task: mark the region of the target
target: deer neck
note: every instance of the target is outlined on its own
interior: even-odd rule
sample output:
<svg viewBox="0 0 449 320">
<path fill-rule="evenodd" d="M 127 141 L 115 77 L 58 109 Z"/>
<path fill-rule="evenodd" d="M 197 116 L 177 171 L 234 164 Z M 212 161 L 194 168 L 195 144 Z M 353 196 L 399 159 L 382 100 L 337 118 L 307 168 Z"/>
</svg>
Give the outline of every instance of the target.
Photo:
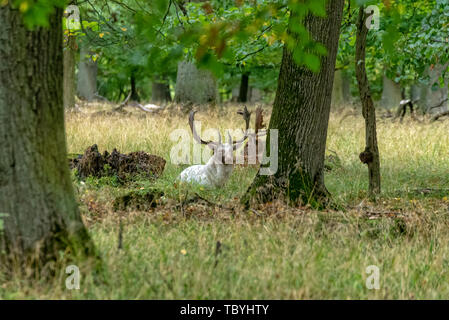
<svg viewBox="0 0 449 320">
<path fill-rule="evenodd" d="M 217 163 L 215 162 L 213 157 L 212 157 L 205 166 L 205 170 L 208 177 L 215 185 L 220 186 L 224 184 L 229 178 L 232 172 L 233 168 L 233 164 L 223 164 Z"/>
</svg>

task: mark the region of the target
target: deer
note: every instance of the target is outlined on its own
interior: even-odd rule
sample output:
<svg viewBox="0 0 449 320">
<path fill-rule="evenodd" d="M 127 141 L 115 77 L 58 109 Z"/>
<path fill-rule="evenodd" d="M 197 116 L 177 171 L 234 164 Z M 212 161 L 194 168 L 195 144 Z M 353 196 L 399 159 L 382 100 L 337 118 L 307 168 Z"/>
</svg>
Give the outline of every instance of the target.
<svg viewBox="0 0 449 320">
<path fill-rule="evenodd" d="M 244 110 L 239 110 L 237 113 L 243 116 L 246 124 L 246 127 L 243 138 L 235 142 L 232 141 L 232 138 L 228 130 L 228 138 L 226 143 L 222 143 L 222 139 L 220 133 L 218 135 L 218 142 L 212 141 L 206 141 L 201 138 L 196 131 L 194 124 L 194 119 L 196 112 L 192 110 L 189 115 L 189 124 L 193 137 L 196 142 L 209 147 L 214 153 L 205 165 L 194 165 L 187 168 L 182 171 L 178 178 L 180 182 L 196 183 L 202 186 L 213 188 L 221 188 L 228 180 L 232 173 L 234 165 L 234 159 L 233 152 L 239 148 L 243 144 L 250 134 L 248 131 L 251 114 L 245 105 Z"/>
</svg>

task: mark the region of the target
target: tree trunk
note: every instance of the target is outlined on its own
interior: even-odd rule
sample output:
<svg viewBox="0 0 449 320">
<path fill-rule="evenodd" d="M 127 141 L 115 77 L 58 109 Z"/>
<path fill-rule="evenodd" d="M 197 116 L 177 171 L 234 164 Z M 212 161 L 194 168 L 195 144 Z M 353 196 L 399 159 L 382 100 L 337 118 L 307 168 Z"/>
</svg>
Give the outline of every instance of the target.
<svg viewBox="0 0 449 320">
<path fill-rule="evenodd" d="M 380 104 L 383 108 L 390 110 L 392 109 L 396 109 L 399 105 L 399 104 L 402 99 L 401 86 L 388 78 L 385 74 L 383 77 L 383 89 Z"/>
<path fill-rule="evenodd" d="M 351 92 L 351 78 L 346 71 L 342 71 L 342 90 L 343 100 L 345 104 L 349 104 L 353 102 L 353 100 Z"/>
<path fill-rule="evenodd" d="M 272 175 L 262 175 L 260 171 L 270 165 L 263 164 L 242 202 L 249 204 L 250 201 L 265 202 L 278 198 L 284 199 L 294 204 L 300 202 L 309 203 L 317 207 L 325 205 L 328 199 L 328 192 L 324 184 L 324 163 L 325 149 L 333 83 L 337 51 L 344 0 L 331 0 L 326 3 L 327 18 L 318 17 L 310 14 L 305 17 L 304 24 L 311 34 L 314 40 L 324 45 L 328 52 L 327 56 L 321 58 L 321 69 L 317 74 L 302 66 L 298 66 L 294 61 L 292 52 L 286 45 L 284 48 L 277 90 L 270 122 L 266 149 L 268 154 L 270 149 L 272 129 L 277 129 L 279 134 L 278 151 L 278 170 Z M 297 42 L 301 40 L 294 34 Z"/>
<path fill-rule="evenodd" d="M 245 103 L 248 101 L 247 95 L 248 97 L 249 81 L 249 73 L 243 73 L 241 79 L 240 89 L 239 91 L 238 102 Z"/>
<path fill-rule="evenodd" d="M 247 101 L 251 103 L 257 103 L 262 101 L 263 97 L 263 91 L 257 88 L 251 87 L 250 85 L 248 92 L 248 94 Z"/>
<path fill-rule="evenodd" d="M 170 88 L 169 81 L 167 76 L 163 76 L 155 78 L 152 84 L 152 97 L 151 101 L 156 104 L 161 103 L 171 102 L 172 101 L 170 92 Z"/>
<path fill-rule="evenodd" d="M 343 70 L 337 70 L 335 72 L 333 89 L 332 96 L 332 107 L 343 107 L 348 105 L 352 103 L 351 86 L 351 79 L 349 75 Z"/>
<path fill-rule="evenodd" d="M 448 86 L 449 80 L 447 75 L 444 80 L 445 84 L 442 88 L 439 85 L 439 78 L 443 75 L 444 71 L 448 68 L 449 62 L 443 65 L 439 64 L 432 67 L 428 67 L 426 73 L 429 77 L 429 84 L 421 86 L 420 101 L 419 105 L 423 108 L 424 113 L 437 114 L 446 111 L 448 107 L 448 103 L 446 99 L 448 98 Z"/>
<path fill-rule="evenodd" d="M 75 57 L 76 49 L 77 45 L 75 36 L 70 34 L 64 37 L 65 41 L 64 52 L 63 61 L 64 59 L 64 81 L 63 79 L 64 86 L 63 88 L 64 94 L 63 98 L 64 102 L 64 108 L 71 109 L 75 107 L 75 97 L 76 93 L 75 86 Z"/>
<path fill-rule="evenodd" d="M 199 70 L 194 63 L 183 61 L 178 64 L 178 69 L 176 85 L 175 101 L 179 103 L 189 103 L 189 102 L 197 104 L 216 103 L 217 99 L 217 86 L 215 78 L 211 72 L 207 70 Z"/>
<path fill-rule="evenodd" d="M 92 60 L 91 53 L 83 44 L 80 51 L 80 58 L 78 74 L 78 79 L 77 88 L 78 96 L 82 99 L 89 101 L 93 101 L 97 92 L 97 72 L 98 68 L 97 66 L 97 62 Z"/>
<path fill-rule="evenodd" d="M 37 28 L 33 31 L 27 31 L 18 10 L 13 10 L 10 5 L 0 6 L 0 87 L 0 211 L 5 228 L 0 231 L 0 265 L 11 267 L 31 263 L 36 269 L 57 260 L 63 251 L 64 256 L 83 257 L 93 255 L 95 251 L 93 244 L 81 219 L 74 194 L 68 167 L 64 126 L 63 87 L 62 9 L 57 8 L 49 19 L 50 28 Z"/>
<path fill-rule="evenodd" d="M 140 98 L 138 92 L 137 92 L 135 71 L 131 71 L 130 79 L 131 89 L 131 100 L 134 101 L 139 102 L 140 100 Z"/>
<path fill-rule="evenodd" d="M 333 108 L 337 108 L 341 107 L 344 103 L 343 92 L 343 81 L 342 72 L 344 71 L 338 70 L 336 71 L 335 71 L 333 88 L 332 95 L 332 102 L 331 104 Z"/>
<path fill-rule="evenodd" d="M 366 21 L 369 16 L 365 13 L 365 9 L 362 5 L 359 9 L 359 13 L 357 26 L 356 47 L 356 58 L 355 60 L 356 74 L 362 106 L 362 112 L 365 120 L 366 142 L 365 150 L 360 155 L 360 160 L 364 163 L 368 165 L 369 179 L 369 194 L 372 195 L 380 193 L 380 166 L 379 153 L 377 141 L 375 108 L 371 96 L 369 84 L 367 77 L 365 62 L 366 42 L 367 35 L 369 30 L 366 26 Z"/>
</svg>

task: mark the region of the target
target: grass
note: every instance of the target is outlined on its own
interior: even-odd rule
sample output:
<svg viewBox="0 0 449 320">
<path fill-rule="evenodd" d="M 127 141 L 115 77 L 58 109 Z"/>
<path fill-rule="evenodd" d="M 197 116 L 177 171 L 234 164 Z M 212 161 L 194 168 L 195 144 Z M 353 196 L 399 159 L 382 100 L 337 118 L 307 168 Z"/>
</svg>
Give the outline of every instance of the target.
<svg viewBox="0 0 449 320">
<path fill-rule="evenodd" d="M 446 299 L 449 295 L 449 193 L 449 122 L 425 123 L 405 122 L 401 124 L 379 119 L 378 135 L 382 169 L 382 193 L 376 204 L 366 200 L 367 170 L 358 159 L 358 155 L 364 148 L 364 122 L 360 116 L 343 118 L 340 111 L 331 115 L 327 148 L 334 157 L 332 171 L 326 173 L 325 182 L 335 200 L 344 206 L 346 210 L 317 212 L 306 207 L 290 208 L 280 203 L 271 203 L 247 212 L 238 205 L 238 199 L 245 191 L 256 173 L 256 168 L 237 167 L 226 187 L 218 190 L 179 186 L 173 182 L 185 166 L 175 166 L 168 161 L 164 174 L 156 182 L 140 180 L 121 186 L 113 179 L 89 179 L 83 182 L 73 179 L 84 220 L 105 262 L 107 283 L 99 283 L 89 274 L 82 274 L 81 290 L 66 290 L 64 274 L 51 283 L 37 281 L 31 285 L 19 279 L 0 279 L 0 298 L 128 299 L 410 299 Z M 170 159 L 170 150 L 173 144 L 169 137 L 174 129 L 183 128 L 188 130 L 187 116 L 173 113 L 142 117 L 140 113 L 133 114 L 92 117 L 84 114 L 67 114 L 66 125 L 69 153 L 80 153 L 95 142 L 101 151 L 116 148 L 122 152 L 142 150 Z M 155 188 L 164 191 L 165 196 L 159 207 L 146 211 L 113 212 L 111 202 L 116 197 L 128 191 Z M 237 107 L 197 113 L 204 127 L 237 128 L 243 122 L 235 113 Z M 375 265 L 380 268 L 380 290 L 366 289 L 366 266 Z M 219 207 L 200 201 L 180 206 L 187 194 L 198 194 Z M 120 220 L 123 224 L 123 250 L 117 249 Z M 415 189 L 433 188 L 422 193 Z"/>
</svg>

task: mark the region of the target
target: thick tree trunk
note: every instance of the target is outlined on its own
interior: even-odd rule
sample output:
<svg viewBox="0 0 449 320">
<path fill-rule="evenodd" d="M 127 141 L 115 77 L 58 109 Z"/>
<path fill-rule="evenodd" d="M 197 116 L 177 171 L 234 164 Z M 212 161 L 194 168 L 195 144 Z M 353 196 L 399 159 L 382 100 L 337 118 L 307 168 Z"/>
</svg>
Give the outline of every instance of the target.
<svg viewBox="0 0 449 320">
<path fill-rule="evenodd" d="M 89 101 L 93 101 L 97 92 L 97 70 L 98 72 L 97 62 L 92 60 L 91 53 L 83 44 L 80 51 L 80 58 L 78 74 L 77 93 L 80 98 Z"/>
<path fill-rule="evenodd" d="M 75 97 L 76 93 L 75 86 L 75 59 L 76 47 L 77 45 L 75 36 L 69 34 L 69 35 L 64 37 L 65 41 L 64 52 L 63 61 L 64 59 L 64 77 L 63 84 L 64 82 L 63 90 L 64 94 L 63 98 L 64 102 L 64 107 L 70 109 L 75 107 Z"/>
<path fill-rule="evenodd" d="M 332 102 L 331 104 L 333 108 L 338 108 L 344 105 L 343 90 L 343 82 L 342 71 L 340 70 L 336 70 L 338 71 L 335 71 L 333 88 L 332 95 Z"/>
<path fill-rule="evenodd" d="M 234 87 L 231 92 L 231 102 L 237 102 L 238 100 L 240 89 L 239 87 Z"/>
<path fill-rule="evenodd" d="M 385 75 L 383 77 L 383 89 L 380 104 L 383 108 L 390 110 L 392 109 L 396 109 L 399 105 L 399 104 L 402 99 L 401 87 L 400 84 L 396 83 L 390 79 Z"/>
<path fill-rule="evenodd" d="M 64 124 L 63 91 L 62 9 L 56 9 L 49 22 L 51 29 L 37 28 L 33 31 L 26 30 L 19 12 L 8 5 L 0 7 L 0 85 L 0 211 L 5 228 L 0 231 L 0 265 L 12 267 L 12 265 L 30 263 L 35 266 L 42 266 L 57 260 L 63 251 L 66 255 L 76 257 L 93 255 L 95 250 L 92 242 L 81 220 L 74 194 L 67 162 Z"/>
<path fill-rule="evenodd" d="M 432 67 L 428 67 L 426 73 L 429 77 L 429 85 L 422 85 L 421 88 L 419 105 L 420 105 L 425 113 L 433 114 L 437 114 L 446 111 L 448 108 L 449 103 L 447 99 L 448 97 L 448 90 L 449 78 L 446 76 L 444 80 L 445 84 L 442 88 L 439 85 L 439 79 L 442 75 L 444 71 L 448 68 L 449 62 L 443 65 L 439 64 Z"/>
<path fill-rule="evenodd" d="M 183 61 L 178 64 L 178 69 L 175 94 L 175 101 L 179 103 L 189 103 L 189 102 L 197 104 L 216 103 L 218 90 L 215 78 L 211 72 L 207 70 L 199 70 L 194 63 Z"/>
<path fill-rule="evenodd" d="M 351 92 L 351 78 L 347 72 L 343 71 L 342 72 L 342 92 L 344 104 L 349 104 L 353 102 L 353 100 Z"/>
<path fill-rule="evenodd" d="M 369 16 L 365 13 L 365 9 L 362 5 L 359 9 L 359 14 L 357 26 L 356 47 L 356 57 L 355 61 L 356 73 L 362 105 L 362 112 L 365 120 L 366 142 L 365 150 L 360 155 L 360 160 L 364 163 L 368 165 L 369 177 L 369 194 L 372 195 L 380 193 L 380 166 L 379 153 L 377 141 L 375 108 L 371 96 L 369 84 L 367 77 L 365 62 L 366 50 L 366 40 L 369 29 L 366 26 L 366 21 Z"/>
<path fill-rule="evenodd" d="M 163 76 L 155 78 L 152 84 L 152 96 L 151 101 L 156 104 L 161 103 L 171 102 L 172 101 L 170 92 L 170 88 L 169 81 L 167 76 Z"/>
<path fill-rule="evenodd" d="M 250 85 L 248 92 L 248 94 L 247 101 L 253 103 L 257 103 L 262 101 L 263 97 L 263 91 L 257 88 L 251 87 Z"/>
<path fill-rule="evenodd" d="M 249 73 L 243 73 L 241 77 L 241 82 L 239 91 L 238 102 L 245 103 L 248 101 L 248 97 L 249 81 Z"/>
<path fill-rule="evenodd" d="M 327 2 L 327 18 L 308 15 L 304 20 L 304 24 L 311 34 L 314 40 L 324 45 L 328 51 L 327 56 L 321 58 L 321 69 L 317 74 L 302 66 L 298 66 L 294 61 L 292 51 L 285 46 L 281 66 L 277 90 L 270 122 L 269 130 L 277 129 L 279 134 L 278 149 L 278 168 L 274 175 L 261 175 L 261 169 L 269 166 L 269 164 L 263 164 L 242 202 L 247 203 L 253 200 L 257 202 L 266 202 L 276 198 L 282 198 L 294 204 L 301 202 L 306 202 L 318 207 L 325 205 L 328 199 L 328 193 L 324 183 L 324 158 L 336 58 L 344 0 L 331 0 Z M 268 132 L 266 151 L 269 152 L 271 131 Z"/>
<path fill-rule="evenodd" d="M 332 107 L 343 107 L 348 105 L 352 103 L 351 86 L 351 79 L 349 75 L 343 70 L 336 70 L 334 77 L 334 82 L 332 96 L 332 104 L 331 102 Z"/>
</svg>

